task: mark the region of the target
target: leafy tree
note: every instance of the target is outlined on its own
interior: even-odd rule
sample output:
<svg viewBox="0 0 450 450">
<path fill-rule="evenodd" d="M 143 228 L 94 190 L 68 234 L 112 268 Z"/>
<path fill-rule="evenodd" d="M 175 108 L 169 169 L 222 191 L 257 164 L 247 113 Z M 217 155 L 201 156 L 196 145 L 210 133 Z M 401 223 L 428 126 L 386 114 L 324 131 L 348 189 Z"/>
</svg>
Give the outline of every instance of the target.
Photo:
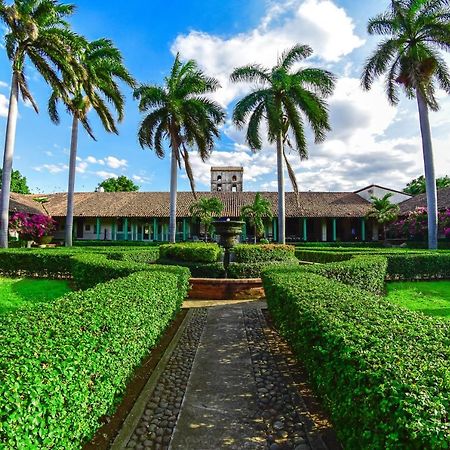
<svg viewBox="0 0 450 450">
<path fill-rule="evenodd" d="M 436 111 L 439 107 L 435 92 L 437 86 L 450 94 L 450 75 L 446 64 L 441 54 L 441 50 L 450 51 L 450 9 L 448 0 L 392 0 L 387 11 L 369 20 L 368 27 L 369 35 L 378 34 L 384 37 L 375 52 L 366 62 L 362 77 L 362 85 L 367 90 L 371 88 L 376 78 L 386 73 L 385 83 L 387 96 L 392 105 L 397 105 L 399 101 L 399 92 L 401 88 L 408 98 L 416 98 L 418 104 L 424 161 L 428 210 L 428 243 L 430 249 L 437 249 L 437 198 L 433 152 L 428 110 Z"/>
<path fill-rule="evenodd" d="M 215 217 L 220 216 L 224 207 L 224 206 L 221 200 L 215 197 L 205 198 L 207 197 L 202 197 L 196 202 L 190 206 L 190 213 L 192 217 L 199 220 L 201 224 L 203 224 L 205 228 L 205 239 L 208 240 L 208 232 L 212 232 L 212 223 Z"/>
<path fill-rule="evenodd" d="M 19 92 L 25 101 L 29 102 L 37 113 L 38 107 L 32 95 L 29 90 L 25 70 L 26 65 L 32 65 L 50 86 L 57 89 L 63 88 L 62 83 L 58 77 L 58 73 L 64 74 L 68 79 L 73 77 L 77 65 L 71 56 L 73 52 L 80 44 L 81 38 L 71 31 L 66 20 L 74 11 L 74 5 L 68 4 L 62 4 L 55 0 L 15 0 L 10 6 L 0 0 L 0 20 L 6 28 L 4 39 L 4 47 L 11 64 L 12 73 L 10 97 L 5 140 L 2 180 L 0 237 L 0 247 L 8 247 L 8 231 L 9 201 L 18 109 Z"/>
<path fill-rule="evenodd" d="M 132 180 L 127 177 L 122 175 L 116 178 L 112 177 L 105 180 L 98 185 L 98 188 L 103 188 L 105 192 L 133 192 L 139 190 L 139 186 L 135 184 Z"/>
<path fill-rule="evenodd" d="M 377 222 L 383 226 L 383 234 L 385 240 L 386 238 L 386 225 L 393 222 L 397 219 L 400 209 L 396 204 L 391 203 L 390 198 L 394 194 L 388 193 L 381 198 L 373 196 L 371 197 L 372 203 L 372 210 L 368 213 L 367 217 L 375 219 Z"/>
<path fill-rule="evenodd" d="M 182 159 L 195 197 L 195 188 L 192 170 L 190 165 L 187 147 L 196 147 L 203 162 L 209 157 L 214 146 L 214 141 L 219 135 L 218 125 L 224 121 L 225 114 L 220 106 L 204 95 L 218 90 L 219 84 L 217 80 L 209 77 L 199 70 L 195 61 L 191 60 L 185 63 L 181 63 L 179 54 L 177 54 L 169 76 L 165 78 L 165 85 L 161 87 L 156 85 L 143 85 L 135 90 L 135 98 L 139 100 L 139 111 L 146 114 L 140 126 L 138 134 L 139 142 L 142 148 L 147 147 L 153 150 L 159 158 L 165 158 L 165 150 L 163 146 L 163 140 L 168 139 L 171 152 L 170 203 L 170 220 L 169 233 L 171 242 L 175 242 L 176 230 L 177 174 L 177 166 L 181 166 Z"/>
<path fill-rule="evenodd" d="M 22 176 L 19 170 L 12 170 L 11 175 L 11 184 L 10 191 L 15 193 L 26 194 L 30 194 L 30 190 L 27 184 L 27 180 L 25 176 Z M 2 187 L 2 169 L 0 169 L 0 190 Z"/>
<path fill-rule="evenodd" d="M 421 194 L 426 192 L 426 182 L 425 178 L 422 174 L 421 176 L 413 180 L 407 184 L 403 191 L 404 192 L 411 195 L 416 195 Z M 436 186 L 438 190 L 443 188 L 450 187 L 450 176 L 445 176 L 436 179 Z"/>
<path fill-rule="evenodd" d="M 256 244 L 258 237 L 264 234 L 264 219 L 272 219 L 273 215 L 270 201 L 262 197 L 260 193 L 257 193 L 254 200 L 252 204 L 243 206 L 241 210 L 241 215 L 242 219 L 248 221 L 250 225 L 254 228 L 254 243 Z"/>
<path fill-rule="evenodd" d="M 304 126 L 304 116 L 309 123 L 313 131 L 316 143 L 324 141 L 326 131 L 330 130 L 327 106 L 324 99 L 333 93 L 335 82 L 335 78 L 330 72 L 316 68 L 308 68 L 302 67 L 296 70 L 291 70 L 294 65 L 312 55 L 312 49 L 305 45 L 297 45 L 283 53 L 275 67 L 268 69 L 255 64 L 234 69 L 230 79 L 235 82 L 248 82 L 257 84 L 256 89 L 237 103 L 233 113 L 233 121 L 238 128 L 243 128 L 248 122 L 246 140 L 253 151 L 261 150 L 263 143 L 260 132 L 263 120 L 267 125 L 267 135 L 270 143 L 276 143 L 277 155 L 278 190 L 278 214 L 279 242 L 285 243 L 285 204 L 284 165 L 285 163 L 296 194 L 298 189 L 294 171 L 286 158 L 285 145 L 291 148 L 303 159 L 308 157 Z"/>
<path fill-rule="evenodd" d="M 75 57 L 82 70 L 75 79 L 63 79 L 63 86 L 54 90 L 49 100 L 48 110 L 53 123 L 59 123 L 58 102 L 62 101 L 72 118 L 72 125 L 69 172 L 65 240 L 65 246 L 72 247 L 74 197 L 77 149 L 78 145 L 78 127 L 80 122 L 90 137 L 96 140 L 88 119 L 88 113 L 92 109 L 100 119 L 105 131 L 118 134 L 116 121 L 121 122 L 124 116 L 124 97 L 117 83 L 119 80 L 134 88 L 134 80 L 125 67 L 120 52 L 109 39 L 101 39 L 87 43 L 76 53 Z M 110 107 L 114 109 L 117 114 L 117 119 L 113 116 Z"/>
</svg>

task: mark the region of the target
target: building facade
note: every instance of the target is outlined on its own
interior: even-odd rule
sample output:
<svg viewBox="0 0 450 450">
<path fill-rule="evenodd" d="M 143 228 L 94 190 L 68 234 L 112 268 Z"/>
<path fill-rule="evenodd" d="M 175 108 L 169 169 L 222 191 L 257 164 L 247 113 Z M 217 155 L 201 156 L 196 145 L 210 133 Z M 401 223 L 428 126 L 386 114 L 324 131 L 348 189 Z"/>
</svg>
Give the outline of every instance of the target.
<svg viewBox="0 0 450 450">
<path fill-rule="evenodd" d="M 211 167 L 211 192 L 243 192 L 243 179 L 244 171 L 243 167 L 237 167 L 228 166 L 224 167 Z"/>
</svg>

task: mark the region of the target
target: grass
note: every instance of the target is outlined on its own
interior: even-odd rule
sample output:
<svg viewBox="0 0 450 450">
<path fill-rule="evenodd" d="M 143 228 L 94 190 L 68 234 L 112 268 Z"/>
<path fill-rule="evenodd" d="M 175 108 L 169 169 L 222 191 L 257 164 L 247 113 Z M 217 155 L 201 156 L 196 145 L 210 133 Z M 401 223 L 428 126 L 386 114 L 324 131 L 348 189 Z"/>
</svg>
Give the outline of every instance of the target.
<svg viewBox="0 0 450 450">
<path fill-rule="evenodd" d="M 62 296 L 71 290 L 69 286 L 68 281 L 62 280 L 34 279 L 23 279 L 25 278 L 13 279 L 0 277 L 0 314 L 11 312 L 24 305 L 33 305 L 51 301 Z"/>
<path fill-rule="evenodd" d="M 450 320 L 450 281 L 432 281 L 428 282 L 395 282 L 387 284 L 387 300 L 414 311 L 419 311 L 429 316 L 438 317 Z"/>
</svg>

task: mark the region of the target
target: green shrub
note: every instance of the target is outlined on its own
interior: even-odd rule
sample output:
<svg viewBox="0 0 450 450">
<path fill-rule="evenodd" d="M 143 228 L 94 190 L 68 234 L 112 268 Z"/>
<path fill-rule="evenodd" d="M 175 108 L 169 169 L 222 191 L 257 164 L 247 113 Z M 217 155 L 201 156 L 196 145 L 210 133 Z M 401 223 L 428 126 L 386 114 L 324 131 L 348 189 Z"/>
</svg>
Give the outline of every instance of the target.
<svg viewBox="0 0 450 450">
<path fill-rule="evenodd" d="M 222 250 L 217 244 L 211 243 L 182 243 L 178 244 L 167 244 L 159 246 L 160 252 L 160 259 L 167 260 L 192 262 L 205 263 L 213 263 L 221 260 L 222 254 Z"/>
<path fill-rule="evenodd" d="M 295 255 L 300 261 L 304 261 L 320 263 L 327 263 L 345 261 L 351 259 L 353 256 L 353 254 L 349 252 L 323 251 L 319 250 L 310 250 L 298 249 L 295 251 Z"/>
<path fill-rule="evenodd" d="M 450 353 L 450 325 L 401 308 L 375 295 L 303 270 L 279 271 L 275 269 L 263 272 L 263 280 L 269 308 L 279 329 L 287 338 L 307 368 L 312 381 L 328 409 L 339 438 L 346 449 L 446 449 L 450 440 L 450 428 L 448 420 L 450 409 L 449 399 L 450 391 L 449 365 Z M 336 276 L 336 269 L 327 275 Z"/>
<path fill-rule="evenodd" d="M 200 278 L 225 278 L 225 271 L 224 266 L 222 262 L 207 263 L 203 263 L 182 261 L 175 261 L 168 259 L 159 259 L 158 263 L 166 267 L 175 265 L 180 267 L 184 267 L 188 269 L 193 277 Z"/>
<path fill-rule="evenodd" d="M 234 262 L 239 263 L 254 263 L 274 261 L 289 261 L 295 258 L 295 247 L 290 245 L 270 244 L 239 244 L 233 248 L 234 258 Z"/>
<path fill-rule="evenodd" d="M 233 262 L 229 264 L 228 269 L 228 277 L 231 278 L 241 279 L 244 278 L 260 278 L 263 271 L 268 268 L 279 267 L 284 269 L 289 268 L 297 268 L 299 265 L 299 261 L 295 258 L 289 260 L 279 261 L 268 261 L 253 263 L 239 263 Z"/>
<path fill-rule="evenodd" d="M 101 284 L 90 290 L 72 293 L 50 304 L 43 304 L 38 307 L 19 310 L 15 313 L 0 316 L 1 341 L 0 356 L 1 381 L 0 386 L 0 446 L 7 448 L 52 448 L 79 449 L 91 438 L 100 425 L 102 416 L 112 413 L 135 369 L 157 341 L 179 309 L 186 290 L 180 293 L 180 284 L 177 276 L 166 271 L 135 273 L 125 278 Z"/>
<path fill-rule="evenodd" d="M 113 241 L 91 240 L 75 240 L 73 244 L 76 247 L 115 247 L 119 246 L 126 247 L 148 247 L 159 246 L 160 244 L 155 242 L 133 241 Z"/>
<path fill-rule="evenodd" d="M 146 249 L 133 250 L 127 249 L 124 251 L 112 251 L 108 252 L 108 258 L 111 259 L 124 261 L 144 263 L 148 264 L 153 263 L 157 261 L 159 257 L 159 247 L 154 246 Z"/>
</svg>

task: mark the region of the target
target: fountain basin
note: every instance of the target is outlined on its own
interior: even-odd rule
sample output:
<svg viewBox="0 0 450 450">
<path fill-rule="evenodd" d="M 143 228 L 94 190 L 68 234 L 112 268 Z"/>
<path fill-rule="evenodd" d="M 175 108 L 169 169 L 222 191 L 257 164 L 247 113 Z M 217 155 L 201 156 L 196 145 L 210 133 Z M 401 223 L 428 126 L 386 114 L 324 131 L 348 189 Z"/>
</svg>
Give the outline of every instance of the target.
<svg viewBox="0 0 450 450">
<path fill-rule="evenodd" d="M 201 300 L 235 300 L 256 299 L 265 298 L 265 293 L 263 287 L 261 278 L 239 279 L 223 279 L 201 278 L 191 278 L 190 280 L 191 288 L 189 292 L 189 298 Z"/>
</svg>

